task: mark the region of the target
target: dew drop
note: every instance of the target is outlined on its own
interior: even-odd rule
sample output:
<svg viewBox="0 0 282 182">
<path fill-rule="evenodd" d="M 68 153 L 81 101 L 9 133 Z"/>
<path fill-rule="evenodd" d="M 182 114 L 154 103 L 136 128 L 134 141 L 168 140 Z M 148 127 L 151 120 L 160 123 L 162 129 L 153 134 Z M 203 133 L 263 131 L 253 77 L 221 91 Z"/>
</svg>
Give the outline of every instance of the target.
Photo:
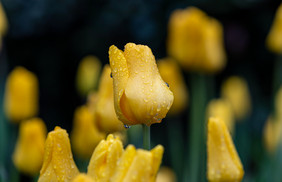
<svg viewBox="0 0 282 182">
<path fill-rule="evenodd" d="M 131 127 L 128 125 L 124 124 L 124 126 L 127 130 L 128 129 Z"/>
</svg>

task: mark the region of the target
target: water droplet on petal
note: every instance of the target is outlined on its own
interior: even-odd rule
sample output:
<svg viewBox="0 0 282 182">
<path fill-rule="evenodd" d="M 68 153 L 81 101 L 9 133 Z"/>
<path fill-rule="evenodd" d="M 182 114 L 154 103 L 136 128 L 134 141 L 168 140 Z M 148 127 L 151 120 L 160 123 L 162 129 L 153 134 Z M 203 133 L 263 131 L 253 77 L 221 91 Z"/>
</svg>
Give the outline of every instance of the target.
<svg viewBox="0 0 282 182">
<path fill-rule="evenodd" d="M 124 124 L 124 126 L 127 130 L 128 129 L 131 127 L 128 125 Z"/>
</svg>

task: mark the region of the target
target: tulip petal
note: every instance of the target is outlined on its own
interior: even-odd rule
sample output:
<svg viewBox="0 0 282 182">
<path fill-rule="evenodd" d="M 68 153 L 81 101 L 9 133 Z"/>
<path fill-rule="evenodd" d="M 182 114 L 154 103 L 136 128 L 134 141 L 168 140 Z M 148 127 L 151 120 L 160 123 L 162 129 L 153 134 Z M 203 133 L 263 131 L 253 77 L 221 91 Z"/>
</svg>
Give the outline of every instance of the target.
<svg viewBox="0 0 282 182">
<path fill-rule="evenodd" d="M 126 87 L 128 80 L 129 74 L 126 60 L 124 56 L 122 51 L 117 48 L 116 46 L 112 45 L 109 49 L 109 59 L 112 72 L 114 92 L 114 104 L 116 113 L 119 119 L 125 123 L 131 123 L 131 121 L 135 120 L 134 116 L 131 114 L 130 109 L 129 109 L 122 104 L 124 100 L 125 87 Z M 124 113 L 123 110 L 127 110 Z"/>
<path fill-rule="evenodd" d="M 114 175 L 111 179 L 111 181 L 118 182 L 123 182 L 124 177 L 125 177 L 132 162 L 136 154 L 136 150 L 134 146 L 132 145 L 128 145 L 128 146 L 122 155 L 120 159 L 117 164 L 117 169 Z"/>
<path fill-rule="evenodd" d="M 117 162 L 120 157 L 121 156 L 123 151 L 123 147 L 121 142 L 118 138 L 114 138 L 114 136 L 110 134 L 109 136 L 108 134 L 107 140 L 102 140 L 96 148 L 90 160 L 90 162 L 88 168 L 88 175 L 92 177 L 95 181 L 108 181 L 112 175 L 113 175 L 116 168 Z"/>
<path fill-rule="evenodd" d="M 244 173 L 243 167 L 234 145 L 232 141 L 231 137 L 225 124 L 223 121 L 217 118 L 210 118 L 208 122 L 208 130 L 207 153 L 208 153 L 207 160 L 208 164 L 207 165 L 208 170 L 207 175 L 209 182 L 218 181 L 241 181 L 243 177 Z"/>
<path fill-rule="evenodd" d="M 38 182 L 48 182 L 53 181 L 64 182 L 71 181 L 73 177 L 74 177 L 79 174 L 79 172 L 74 162 L 73 157 L 71 151 L 70 142 L 66 130 L 59 128 L 61 127 L 56 127 L 54 131 L 50 132 L 49 133 L 45 144 L 45 148 L 43 165 L 40 172 L 40 176 Z"/>
<path fill-rule="evenodd" d="M 129 76 L 125 91 L 125 97 L 126 101 L 131 109 L 131 113 L 133 113 L 136 120 L 134 124 L 138 124 L 143 123 L 149 125 L 153 123 L 159 123 L 166 115 L 172 104 L 173 100 L 173 95 L 172 93 L 166 84 L 162 79 L 159 73 L 155 60 L 154 56 L 151 50 L 148 46 L 141 45 L 137 45 L 133 43 L 128 43 L 125 47 L 124 55 L 128 64 Z"/>
<path fill-rule="evenodd" d="M 77 175 L 73 180 L 72 182 L 94 182 L 94 180 L 90 177 L 85 174 L 82 173 L 82 174 Z"/>
</svg>

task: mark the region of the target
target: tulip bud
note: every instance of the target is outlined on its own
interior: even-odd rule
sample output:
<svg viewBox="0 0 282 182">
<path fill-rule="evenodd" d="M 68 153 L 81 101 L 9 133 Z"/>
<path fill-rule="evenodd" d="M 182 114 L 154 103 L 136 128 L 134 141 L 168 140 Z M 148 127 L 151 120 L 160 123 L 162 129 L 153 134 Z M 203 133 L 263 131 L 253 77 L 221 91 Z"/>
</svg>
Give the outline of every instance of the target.
<svg viewBox="0 0 282 182">
<path fill-rule="evenodd" d="M 38 111 L 38 81 L 36 76 L 31 72 L 22 67 L 16 67 L 9 75 L 7 79 L 5 93 L 4 103 L 4 107 L 6 115 L 10 120 L 14 122 L 18 122 L 24 119 L 27 119 L 36 115 Z"/>
<path fill-rule="evenodd" d="M 73 182 L 94 182 L 94 180 L 90 177 L 85 174 L 80 174 L 76 176 L 72 181 Z"/>
<path fill-rule="evenodd" d="M 27 120 L 20 123 L 19 135 L 13 156 L 13 161 L 17 169 L 23 173 L 27 174 L 32 176 L 38 174 L 42 165 L 44 152 L 44 145 L 47 131 L 44 122 L 39 118 L 32 118 L 34 119 Z"/>
<path fill-rule="evenodd" d="M 221 91 L 222 97 L 229 101 L 232 107 L 233 112 L 236 119 L 240 120 L 244 118 L 250 113 L 251 109 L 251 101 L 247 83 L 244 79 L 236 76 L 233 76 L 229 78 L 223 83 Z"/>
<path fill-rule="evenodd" d="M 169 114 L 176 115 L 183 111 L 186 107 L 188 104 L 188 90 L 186 86 L 185 81 L 182 74 L 180 69 L 176 62 L 172 59 L 170 58 L 166 58 L 164 59 L 160 59 L 157 64 L 158 64 L 159 71 L 161 76 L 165 82 L 169 84 L 169 87 L 173 93 L 174 97 L 174 100 L 172 105 L 168 113 Z"/>
<path fill-rule="evenodd" d="M 88 94 L 89 92 L 90 91 L 96 87 L 97 85 L 98 80 L 101 68 L 101 64 L 98 58 L 94 56 L 85 56 L 81 61 L 78 67 L 76 81 L 76 85 L 77 89 L 82 96 L 84 96 Z"/>
<path fill-rule="evenodd" d="M 95 148 L 101 140 L 105 138 L 105 134 L 99 131 L 96 126 L 94 114 L 92 114 L 86 106 L 82 106 L 78 108 L 77 108 L 74 115 L 74 119 L 73 130 L 71 134 L 71 140 L 73 149 L 75 154 L 76 154 L 82 158 L 86 158 L 86 159 L 90 158 Z"/>
<path fill-rule="evenodd" d="M 278 54 L 282 54 L 282 5 L 281 3 L 276 12 L 275 18 L 272 25 L 269 33 L 266 40 L 267 47 L 272 51 Z"/>
<path fill-rule="evenodd" d="M 227 126 L 228 129 L 232 134 L 234 130 L 234 116 L 232 108 L 229 102 L 224 99 L 215 99 L 210 101 L 207 107 L 207 118 L 214 117 L 219 118 L 223 121 L 224 121 Z"/>
<path fill-rule="evenodd" d="M 173 95 L 172 93 L 166 84 L 162 79 L 160 75 L 153 55 L 151 49 L 147 46 L 141 45 L 137 45 L 133 43 L 126 44 L 124 52 L 112 45 L 109 50 L 109 56 L 114 86 L 114 101 L 116 113 L 119 119 L 126 125 L 145 124 L 149 126 L 154 123 L 160 123 L 163 118 L 165 117 L 173 102 Z"/>
<path fill-rule="evenodd" d="M 99 126 L 100 130 L 110 133 L 117 131 L 120 131 L 124 129 L 123 123 L 119 120 L 118 119 L 115 112 L 114 103 L 113 84 L 113 80 L 110 75 L 111 75 L 111 70 L 109 65 L 105 65 L 100 79 L 99 88 L 97 95 L 97 100 L 95 110 L 96 117 L 98 126 Z"/>
<path fill-rule="evenodd" d="M 208 121 L 208 125 L 207 148 L 207 175 L 208 181 L 212 182 L 241 181 L 243 177 L 244 173 L 243 167 L 234 145 L 231 137 L 225 124 L 221 119 L 215 118 L 210 118 Z"/>
<path fill-rule="evenodd" d="M 156 146 L 155 148 L 150 151 L 146 151 L 142 149 L 138 149 L 137 151 L 133 145 L 129 145 L 124 152 L 117 164 L 116 171 L 112 178 L 111 177 L 111 181 L 118 182 L 129 182 L 134 181 L 139 182 L 146 181 L 151 182 L 155 181 L 158 170 L 161 163 L 162 158 L 164 149 L 161 145 Z"/>
<path fill-rule="evenodd" d="M 280 86 L 280 88 L 276 94 L 275 97 L 275 115 L 281 122 L 282 124 L 282 86 Z"/>
<path fill-rule="evenodd" d="M 93 153 L 88 166 L 88 175 L 91 176 L 94 181 L 101 181 L 101 182 L 105 181 L 109 181 L 110 178 L 113 174 L 117 168 L 116 169 L 118 159 L 119 159 L 123 152 L 123 147 L 122 142 L 118 139 L 120 138 L 114 138 L 114 136 L 110 134 L 107 138 L 106 140 L 102 140 L 98 145 Z"/>
<path fill-rule="evenodd" d="M 177 60 L 185 69 L 195 71 L 201 72 L 214 73 L 219 71 L 223 69 L 226 63 L 226 57 L 223 42 L 223 29 L 221 24 L 216 20 L 212 18 L 207 16 L 204 12 L 197 8 L 193 7 L 190 7 L 183 10 L 177 10 L 173 12 L 171 16 L 169 21 L 168 32 L 168 39 L 167 44 L 168 54 Z"/>
<path fill-rule="evenodd" d="M 49 132 L 45 143 L 45 148 L 43 165 L 40 172 L 40 176 L 38 180 L 38 182 L 48 182 L 52 181 L 55 182 L 70 182 L 73 178 L 79 174 L 79 172 L 75 163 L 73 159 L 73 156 L 71 151 L 70 142 L 66 130 L 60 128 L 59 126 L 55 127 L 54 131 Z"/>
</svg>

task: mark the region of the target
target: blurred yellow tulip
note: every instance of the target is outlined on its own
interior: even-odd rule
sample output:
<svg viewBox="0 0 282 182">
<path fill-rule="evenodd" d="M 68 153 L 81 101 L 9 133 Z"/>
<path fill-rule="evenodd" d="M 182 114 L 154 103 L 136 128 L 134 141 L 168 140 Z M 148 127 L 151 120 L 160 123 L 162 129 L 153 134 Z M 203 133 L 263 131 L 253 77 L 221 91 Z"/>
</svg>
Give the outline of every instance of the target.
<svg viewBox="0 0 282 182">
<path fill-rule="evenodd" d="M 188 104 L 188 90 L 186 86 L 185 81 L 181 72 L 181 70 L 175 61 L 171 58 L 163 58 L 165 59 L 160 59 L 157 63 L 159 70 L 161 76 L 166 83 L 168 83 L 170 88 L 173 93 L 174 97 L 174 100 L 172 105 L 168 113 L 169 114 L 176 115 L 183 111 L 186 107 Z"/>
<path fill-rule="evenodd" d="M 13 155 L 13 162 L 17 169 L 23 173 L 27 174 L 32 176 L 38 174 L 40 170 L 42 165 L 44 152 L 44 146 L 47 130 L 45 125 L 43 121 L 39 118 L 32 118 L 32 119 L 24 121 L 20 123 L 19 135 Z"/>
<path fill-rule="evenodd" d="M 90 91 L 87 97 L 87 101 L 86 106 L 89 108 L 90 112 L 94 114 L 95 112 L 96 105 L 98 98 L 97 94 L 98 95 L 96 91 Z"/>
<path fill-rule="evenodd" d="M 281 118 L 279 121 L 277 117 L 272 117 L 271 115 L 267 120 L 264 127 L 263 134 L 264 144 L 268 152 L 272 154 L 275 152 L 278 146 L 278 145 L 281 141 L 281 137 L 282 123 Z"/>
<path fill-rule="evenodd" d="M 82 106 L 78 108 L 77 108 L 74 115 L 73 130 L 71 134 L 71 141 L 73 150 L 75 154 L 82 158 L 86 158 L 86 159 L 90 158 L 95 148 L 101 140 L 105 138 L 106 134 L 99 131 L 96 126 L 94 114 L 90 112 L 90 111 L 86 106 Z"/>
<path fill-rule="evenodd" d="M 214 73 L 220 71 L 225 67 L 226 61 L 226 57 L 223 42 L 223 28 L 219 21 L 206 15 L 203 11 L 195 7 L 189 7 L 181 11 L 180 9 L 173 12 L 170 18 L 168 28 L 168 37 L 167 46 L 168 54 L 177 60 L 185 69 L 200 72 Z"/>
<path fill-rule="evenodd" d="M 45 143 L 44 159 L 42 167 L 40 172 L 40 176 L 38 180 L 38 182 L 70 182 L 73 178 L 79 174 L 79 172 L 73 159 L 73 156 L 71 150 L 70 142 L 66 130 L 60 128 L 59 126 L 55 127 L 54 131 L 49 132 Z"/>
<path fill-rule="evenodd" d="M 6 16 L 1 2 L 0 5 L 0 51 L 2 47 L 2 37 L 6 34 L 8 27 L 7 17 Z"/>
<path fill-rule="evenodd" d="M 243 119 L 250 113 L 251 109 L 251 101 L 250 94 L 248 88 L 247 82 L 242 78 L 235 76 L 231 76 L 233 77 L 230 77 L 224 82 L 222 86 L 221 91 L 222 98 L 224 98 L 229 101 L 232 107 L 234 114 L 235 118 L 239 120 Z"/>
<path fill-rule="evenodd" d="M 269 33 L 267 37 L 266 42 L 268 48 L 275 53 L 280 54 L 282 54 L 282 5 L 281 3 L 276 12 L 275 18 L 272 25 Z"/>
<path fill-rule="evenodd" d="M 83 173 L 78 175 L 71 181 L 74 182 L 95 182 L 93 179 L 85 174 L 84 175 Z"/>
<path fill-rule="evenodd" d="M 109 65 L 105 65 L 101 76 L 97 95 L 97 99 L 95 111 L 98 126 L 99 126 L 100 130 L 104 131 L 105 132 L 110 133 L 123 130 L 124 128 L 123 124 L 120 120 L 119 121 L 115 112 L 114 104 L 113 83 L 113 81 L 110 75 L 111 75 L 111 70 Z"/>
<path fill-rule="evenodd" d="M 238 182 L 242 180 L 244 173 L 243 167 L 234 145 L 231 137 L 227 128 L 225 124 L 220 118 L 214 118 L 210 117 L 208 121 L 207 147 L 207 177 L 209 182 L 219 182 L 234 181 Z"/>
<path fill-rule="evenodd" d="M 115 138 L 112 134 L 108 135 L 108 136 L 106 140 L 102 140 L 98 145 L 93 153 L 88 166 L 88 172 L 87 174 L 92 177 L 94 181 L 105 182 L 110 180 L 110 178 L 113 174 L 117 168 L 116 169 L 118 159 L 119 159 L 123 152 L 123 145 L 119 138 Z"/>
<path fill-rule="evenodd" d="M 93 56 L 87 56 L 83 58 L 79 64 L 77 72 L 76 83 L 76 85 L 77 89 L 81 96 L 86 96 L 92 89 L 96 88 L 99 77 L 99 76 L 101 69 L 101 63 L 99 59 L 97 57 Z"/>
<path fill-rule="evenodd" d="M 156 178 L 157 173 L 162 160 L 162 156 L 164 151 L 164 148 L 160 145 L 156 146 L 155 148 L 150 151 L 148 151 L 141 149 L 136 150 L 134 146 L 133 145 L 129 145 L 123 153 L 117 164 L 116 170 L 114 175 L 112 176 L 111 181 L 116 182 L 133 182 L 131 181 L 140 182 L 144 181 L 149 182 L 154 182 Z"/>
<path fill-rule="evenodd" d="M 13 122 L 18 122 L 22 120 L 30 118 L 36 115 L 38 111 L 38 81 L 36 76 L 31 72 L 22 67 L 16 67 L 9 75 L 6 82 L 4 105 L 5 113 L 8 119 Z"/>
<path fill-rule="evenodd" d="M 158 70 L 154 56 L 151 50 L 148 46 L 141 45 L 137 45 L 133 43 L 127 43 L 124 52 L 118 49 L 116 46 L 112 45 L 109 49 L 109 56 L 114 86 L 114 101 L 116 113 L 119 119 L 126 125 L 145 124 L 149 126 L 154 123 L 160 123 L 163 118 L 165 117 L 173 102 L 173 94 L 161 77 Z"/>
<path fill-rule="evenodd" d="M 156 182 L 175 182 L 177 181 L 176 176 L 176 175 L 173 170 L 167 167 L 161 167 L 157 175 Z"/>
<path fill-rule="evenodd" d="M 275 116 L 280 120 L 282 120 L 282 86 L 280 86 L 280 87 L 276 94 L 275 99 Z"/>
<path fill-rule="evenodd" d="M 231 134 L 232 133 L 234 132 L 234 116 L 232 108 L 229 102 L 224 99 L 213 99 L 208 103 L 207 110 L 207 118 L 214 117 L 220 118 L 223 122 L 224 121 L 227 126 L 227 127 Z"/>
</svg>

